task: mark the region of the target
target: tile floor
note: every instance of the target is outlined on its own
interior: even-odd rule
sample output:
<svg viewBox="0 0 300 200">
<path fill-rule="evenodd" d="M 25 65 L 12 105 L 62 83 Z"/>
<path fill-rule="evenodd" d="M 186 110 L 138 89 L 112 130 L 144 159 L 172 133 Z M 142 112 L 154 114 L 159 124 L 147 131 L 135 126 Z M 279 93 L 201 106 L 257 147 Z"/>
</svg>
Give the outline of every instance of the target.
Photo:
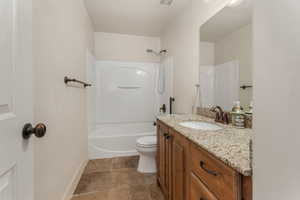
<svg viewBox="0 0 300 200">
<path fill-rule="evenodd" d="M 156 182 L 156 174 L 142 174 L 137 172 L 138 157 L 134 156 L 135 157 L 124 157 L 108 159 L 90 160 L 83 174 L 72 199 L 73 200 L 164 200 L 163 196 Z"/>
</svg>

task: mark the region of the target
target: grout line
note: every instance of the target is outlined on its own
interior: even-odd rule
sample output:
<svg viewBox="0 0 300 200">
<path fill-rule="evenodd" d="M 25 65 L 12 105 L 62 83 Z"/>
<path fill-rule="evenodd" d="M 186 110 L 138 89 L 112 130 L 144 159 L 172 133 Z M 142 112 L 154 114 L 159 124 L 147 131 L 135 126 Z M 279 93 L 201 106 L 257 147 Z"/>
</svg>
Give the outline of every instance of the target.
<svg viewBox="0 0 300 200">
<path fill-rule="evenodd" d="M 101 191 L 93 191 L 89 192 L 77 194 L 74 194 L 73 197 L 87 196 L 88 195 L 94 194 L 99 192 Z"/>
</svg>

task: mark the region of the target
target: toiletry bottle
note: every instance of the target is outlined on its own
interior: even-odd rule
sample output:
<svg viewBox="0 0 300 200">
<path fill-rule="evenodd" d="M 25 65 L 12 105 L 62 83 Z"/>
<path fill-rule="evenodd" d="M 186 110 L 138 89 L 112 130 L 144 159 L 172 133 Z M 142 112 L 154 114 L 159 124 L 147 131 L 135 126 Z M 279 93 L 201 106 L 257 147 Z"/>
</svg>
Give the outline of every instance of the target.
<svg viewBox="0 0 300 200">
<path fill-rule="evenodd" d="M 231 114 L 232 116 L 232 122 L 233 126 L 237 127 L 238 128 L 245 128 L 245 112 L 244 112 L 242 107 L 240 105 L 240 101 L 238 101 L 234 103 L 234 108 L 233 106 Z"/>
<path fill-rule="evenodd" d="M 192 114 L 198 114 L 198 108 L 202 107 L 201 106 L 201 91 L 200 84 L 196 84 L 198 85 L 195 85 L 196 89 L 196 94 L 192 108 Z"/>
<path fill-rule="evenodd" d="M 246 113 L 248 114 L 252 114 L 253 112 L 253 101 L 251 101 L 249 105 L 248 110 Z"/>
</svg>

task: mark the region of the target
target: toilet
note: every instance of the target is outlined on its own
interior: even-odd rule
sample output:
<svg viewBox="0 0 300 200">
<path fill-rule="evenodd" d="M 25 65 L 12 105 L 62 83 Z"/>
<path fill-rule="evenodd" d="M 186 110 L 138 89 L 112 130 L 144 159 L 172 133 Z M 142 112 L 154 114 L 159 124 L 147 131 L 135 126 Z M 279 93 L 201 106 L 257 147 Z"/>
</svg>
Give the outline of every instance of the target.
<svg viewBox="0 0 300 200">
<path fill-rule="evenodd" d="M 137 138 L 136 144 L 136 148 L 139 153 L 140 156 L 138 166 L 138 172 L 143 173 L 156 173 L 157 169 L 156 165 L 156 161 L 155 157 L 157 148 L 157 140 L 156 136 L 146 136 L 138 139 Z"/>
</svg>

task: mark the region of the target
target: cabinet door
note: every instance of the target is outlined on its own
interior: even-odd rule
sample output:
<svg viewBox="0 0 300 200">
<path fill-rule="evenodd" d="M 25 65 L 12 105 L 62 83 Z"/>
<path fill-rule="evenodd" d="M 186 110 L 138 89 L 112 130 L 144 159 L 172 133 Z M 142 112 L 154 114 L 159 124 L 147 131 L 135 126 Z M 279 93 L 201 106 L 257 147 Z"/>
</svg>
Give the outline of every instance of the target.
<svg viewBox="0 0 300 200">
<path fill-rule="evenodd" d="M 243 175 L 242 180 L 242 188 L 243 198 L 241 199 L 246 200 L 251 200 L 253 199 L 252 194 L 253 193 L 252 190 L 252 177 L 244 177 Z"/>
<path fill-rule="evenodd" d="M 158 141 L 158 151 L 157 155 L 158 167 L 158 181 L 166 199 L 170 198 L 169 197 L 169 184 L 170 170 L 168 170 L 169 166 L 169 144 L 170 140 L 167 140 L 167 136 L 169 135 L 168 127 L 166 126 L 162 123 L 158 121 L 157 133 Z"/>
<path fill-rule="evenodd" d="M 158 122 L 157 132 L 158 142 L 157 164 L 158 166 L 158 181 L 163 192 L 166 200 L 171 200 L 172 198 L 172 145 L 172 141 L 173 139 L 168 127 L 159 121 Z"/>
<path fill-rule="evenodd" d="M 192 172 L 191 175 L 191 179 L 190 196 L 190 200 L 218 200 L 206 187 L 200 180 L 198 177 L 196 177 Z"/>
<path fill-rule="evenodd" d="M 189 188 L 189 180 L 188 171 L 189 165 L 188 161 L 189 147 L 189 142 L 186 138 L 174 131 L 173 134 L 174 140 L 173 138 L 172 149 L 172 181 L 173 199 L 171 200 L 185 200 L 189 199 L 188 186 Z"/>
<path fill-rule="evenodd" d="M 161 123 L 158 122 L 157 127 L 158 146 L 157 158 L 158 164 L 157 162 L 158 167 L 158 171 L 157 175 L 158 177 L 158 181 L 163 190 L 165 190 L 165 154 L 165 139 L 164 134 L 165 134 L 162 126 Z"/>
<path fill-rule="evenodd" d="M 173 200 L 184 200 L 184 149 L 182 145 L 175 140 L 174 139 L 173 148 L 173 156 L 172 173 L 174 174 L 172 184 L 173 182 L 173 189 L 174 193 L 173 194 Z"/>
<path fill-rule="evenodd" d="M 165 140 L 165 164 L 166 168 L 165 173 L 165 184 L 167 191 L 167 200 L 172 200 L 172 194 L 173 196 L 172 187 L 172 176 L 173 178 L 172 171 L 172 151 L 173 141 L 173 137 L 171 132 L 170 132 L 166 135 Z"/>
</svg>

